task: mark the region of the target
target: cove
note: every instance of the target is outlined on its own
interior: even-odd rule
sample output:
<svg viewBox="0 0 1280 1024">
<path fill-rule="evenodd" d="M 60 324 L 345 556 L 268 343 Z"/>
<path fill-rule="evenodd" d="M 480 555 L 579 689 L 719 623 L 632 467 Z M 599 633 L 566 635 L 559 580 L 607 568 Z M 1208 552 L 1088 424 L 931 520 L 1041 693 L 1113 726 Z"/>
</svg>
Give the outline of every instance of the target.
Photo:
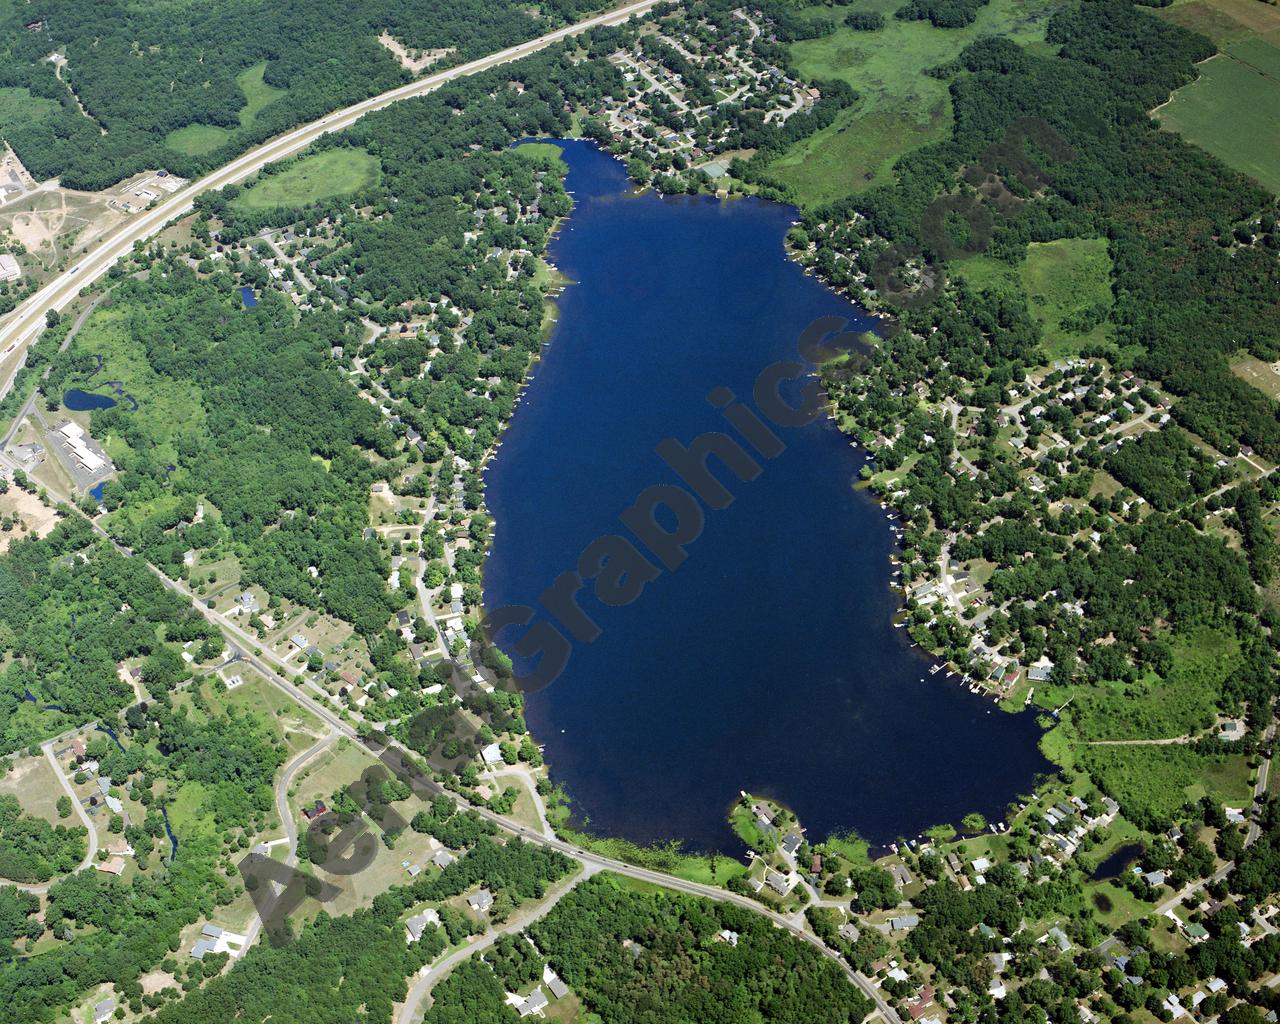
<svg viewBox="0 0 1280 1024">
<path fill-rule="evenodd" d="M 977 810 L 994 819 L 1050 765 L 1038 751 L 1039 729 L 1031 715 L 1007 715 L 939 673 L 891 621 L 901 602 L 890 588 L 891 525 L 872 496 L 852 488 L 867 457 L 824 418 L 806 427 L 775 430 L 787 448 L 745 483 L 713 459 L 710 465 L 735 498 L 726 510 L 707 510 L 705 527 L 679 568 L 659 575 L 629 606 L 606 608 L 584 587 L 577 600 L 602 631 L 592 644 L 575 642 L 567 667 L 551 685 L 527 696 L 526 720 L 587 829 L 644 843 L 678 839 L 697 849 L 741 850 L 724 817 L 742 789 L 776 798 L 793 808 L 814 839 L 851 829 L 880 844 Z M 864 329 L 872 320 L 785 259 L 782 242 L 796 211 L 761 200 L 633 195 L 622 165 L 587 142 L 562 142 L 576 208 L 552 244 L 549 258 L 574 281 L 558 300 L 560 319 L 486 474 L 487 500 L 497 525 L 485 573 L 485 606 L 530 605 L 601 534 L 627 533 L 617 518 L 649 485 L 683 483 L 653 450 L 666 437 L 687 444 L 706 431 L 734 432 L 705 396 L 725 386 L 749 406 L 756 377 L 771 363 L 796 358 L 796 338 L 816 317 L 837 315 Z M 522 631 L 509 629 L 499 638 L 509 650 Z"/>
</svg>

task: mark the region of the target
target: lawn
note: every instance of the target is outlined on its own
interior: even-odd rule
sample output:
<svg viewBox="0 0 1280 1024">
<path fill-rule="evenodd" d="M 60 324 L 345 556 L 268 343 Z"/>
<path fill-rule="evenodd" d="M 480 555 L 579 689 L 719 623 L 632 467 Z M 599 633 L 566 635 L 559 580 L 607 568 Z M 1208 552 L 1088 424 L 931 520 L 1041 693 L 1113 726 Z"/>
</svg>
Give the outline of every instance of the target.
<svg viewBox="0 0 1280 1024">
<path fill-rule="evenodd" d="M 562 159 L 563 148 L 553 143 L 543 142 L 528 142 L 517 146 L 513 151 L 518 155 L 533 162 L 538 166 L 553 170 L 562 176 L 568 172 L 568 168 Z"/>
<path fill-rule="evenodd" d="M 1045 349 L 1050 360 L 1072 356 L 1084 349 L 1112 341 L 1113 329 L 1108 322 L 1100 323 L 1086 331 L 1072 330 L 1063 322 L 1093 309 L 1110 310 L 1113 303 L 1111 284 L 1112 265 L 1105 240 L 1100 238 L 1081 239 L 1075 238 L 1043 243 L 1030 243 L 1021 270 L 1021 280 L 1027 296 L 1032 317 L 1041 324 Z"/>
<path fill-rule="evenodd" d="M 1280 47 L 1255 36 L 1230 44 L 1224 51 L 1202 64 L 1198 80 L 1178 90 L 1170 101 L 1154 112 L 1163 127 L 1178 133 L 1223 160 L 1226 164 L 1256 179 L 1273 192 L 1280 192 Z"/>
<path fill-rule="evenodd" d="M 891 15 L 902 4 L 897 0 L 860 0 L 858 10 L 876 10 L 887 16 L 884 28 L 873 32 L 858 32 L 842 26 L 829 36 L 793 43 L 789 48 L 800 75 L 809 81 L 844 79 L 861 97 L 830 126 L 804 140 L 768 166 L 769 176 L 795 188 L 799 202 L 809 208 L 890 180 L 892 165 L 902 154 L 947 136 L 953 120 L 947 82 L 927 76 L 924 71 L 951 60 L 980 35 L 999 34 L 1021 43 L 1040 41 L 1055 0 L 994 0 L 980 10 L 975 23 L 962 29 L 937 29 L 925 21 L 899 21 Z M 819 7 L 814 12 L 830 18 L 830 7 Z"/>
<path fill-rule="evenodd" d="M 234 200 L 234 204 L 246 210 L 301 206 L 329 197 L 354 193 L 376 182 L 380 173 L 379 159 L 366 151 L 345 147 L 332 149 L 293 162 L 277 173 L 264 176 L 257 183 Z"/>
</svg>

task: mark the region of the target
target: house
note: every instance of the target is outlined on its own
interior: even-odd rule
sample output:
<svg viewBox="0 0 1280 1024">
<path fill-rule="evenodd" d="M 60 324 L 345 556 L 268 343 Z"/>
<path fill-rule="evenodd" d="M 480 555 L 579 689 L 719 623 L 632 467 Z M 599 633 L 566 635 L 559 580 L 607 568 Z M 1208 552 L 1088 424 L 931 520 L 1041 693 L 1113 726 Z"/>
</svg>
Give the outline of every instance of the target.
<svg viewBox="0 0 1280 1024">
<path fill-rule="evenodd" d="M 540 1017 L 543 1010 L 549 1002 L 541 987 L 537 988 L 516 1007 L 521 1018 L 537 1013 Z"/>
<path fill-rule="evenodd" d="M 495 742 L 482 749 L 481 754 L 482 758 L 487 765 L 498 765 L 503 763 L 503 759 L 499 742 Z"/>
<path fill-rule="evenodd" d="M 906 914 L 890 919 L 888 923 L 890 927 L 891 931 L 905 931 L 915 927 L 919 924 L 920 919 L 918 915 L 914 914 Z"/>
<path fill-rule="evenodd" d="M 852 943 L 856 943 L 860 937 L 860 931 L 852 921 L 842 924 L 838 930 L 840 937 Z"/>
<path fill-rule="evenodd" d="M 125 865 L 122 857 L 111 857 L 106 860 L 97 864 L 97 870 L 119 877 L 123 872 Z"/>
<path fill-rule="evenodd" d="M 717 935 L 717 939 L 730 945 L 736 947 L 740 937 L 739 933 L 726 929 L 722 929 Z"/>
<path fill-rule="evenodd" d="M 772 825 L 775 817 L 773 810 L 765 804 L 757 803 L 752 807 L 752 811 L 755 816 L 758 823 L 762 825 Z"/>
<path fill-rule="evenodd" d="M 1154 887 L 1158 887 L 1165 884 L 1167 877 L 1167 873 L 1163 871 L 1152 871 L 1144 874 L 1144 878 L 1148 885 Z"/>
<path fill-rule="evenodd" d="M 223 928 L 207 922 L 202 928 L 201 935 L 215 941 L 223 935 Z"/>
<path fill-rule="evenodd" d="M 291 644 L 300 651 L 305 650 L 309 645 L 305 636 L 299 633 L 291 636 L 290 639 Z"/>
<path fill-rule="evenodd" d="M 455 858 L 449 850 L 442 848 L 434 854 L 432 861 L 438 868 L 443 869 L 454 862 Z"/>
<path fill-rule="evenodd" d="M 313 820 L 317 817 L 327 812 L 327 808 L 323 800 L 317 799 L 313 805 L 308 807 L 303 808 L 303 815 L 309 821 Z"/>
<path fill-rule="evenodd" d="M 784 875 L 771 869 L 766 872 L 765 881 L 767 885 L 780 895 L 785 896 L 794 888 L 797 880 L 792 874 Z"/>
<path fill-rule="evenodd" d="M 440 919 L 438 913 L 435 909 L 429 909 L 411 917 L 406 922 L 406 930 L 408 934 L 408 941 L 412 942 L 417 941 L 422 937 L 428 925 L 440 926 Z"/>
<path fill-rule="evenodd" d="M 560 999 L 567 995 L 569 991 L 568 987 L 564 982 L 556 973 L 549 964 L 544 964 L 543 973 L 543 982 L 548 988 L 555 999 Z"/>
<path fill-rule="evenodd" d="M 215 952 L 216 948 L 216 943 L 211 940 L 202 938 L 195 943 L 190 953 L 191 957 L 198 960 L 202 960 L 207 953 Z"/>
<path fill-rule="evenodd" d="M 478 913 L 484 913 L 488 911 L 493 904 L 494 900 L 492 894 L 487 890 L 483 889 L 468 898 L 467 902 L 470 907 Z"/>
<path fill-rule="evenodd" d="M 901 888 L 911 884 L 914 879 L 906 867 L 902 864 L 898 863 L 890 864 L 889 870 L 894 879 L 896 887 Z"/>
<path fill-rule="evenodd" d="M 1169 1011 L 1174 1020 L 1186 1014 L 1186 1011 L 1175 994 L 1170 993 L 1163 1002 L 1164 1008 Z"/>
<path fill-rule="evenodd" d="M 106 1021 L 114 1014 L 116 1007 L 116 1001 L 114 997 L 110 997 L 95 1005 L 94 1010 L 94 1018 L 95 1024 L 102 1024 Z"/>
<path fill-rule="evenodd" d="M 1053 941 L 1057 946 L 1061 952 L 1066 952 L 1071 948 L 1071 944 L 1065 933 L 1059 927 L 1054 927 L 1049 930 L 1046 935 L 1046 939 Z"/>
<path fill-rule="evenodd" d="M 803 841 L 801 837 L 794 833 L 789 833 L 783 840 L 781 844 L 781 850 L 783 854 L 789 857 L 793 857 L 796 853 Z"/>
</svg>

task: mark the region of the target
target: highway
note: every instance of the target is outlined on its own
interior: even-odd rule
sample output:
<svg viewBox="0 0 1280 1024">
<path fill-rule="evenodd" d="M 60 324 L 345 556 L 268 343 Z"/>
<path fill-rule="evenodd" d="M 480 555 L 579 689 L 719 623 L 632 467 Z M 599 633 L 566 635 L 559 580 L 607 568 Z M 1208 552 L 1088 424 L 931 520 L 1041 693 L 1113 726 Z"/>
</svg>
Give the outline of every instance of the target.
<svg viewBox="0 0 1280 1024">
<path fill-rule="evenodd" d="M 364 115 L 407 99 L 426 94 L 452 81 L 520 59 L 556 43 L 601 26 L 619 24 L 654 7 L 660 0 L 637 0 L 493 54 L 424 77 L 339 110 L 264 143 L 174 193 L 153 207 L 141 212 L 88 252 L 75 264 L 17 306 L 0 324 L 0 352 L 17 342 L 17 351 L 24 352 L 40 333 L 48 310 L 62 311 L 84 287 L 98 280 L 137 243 L 158 232 L 167 222 L 190 211 L 198 195 L 246 180 L 267 164 L 293 156 L 325 134 L 346 129 Z M 0 391 L 1 398 L 12 385 L 12 375 Z"/>
</svg>

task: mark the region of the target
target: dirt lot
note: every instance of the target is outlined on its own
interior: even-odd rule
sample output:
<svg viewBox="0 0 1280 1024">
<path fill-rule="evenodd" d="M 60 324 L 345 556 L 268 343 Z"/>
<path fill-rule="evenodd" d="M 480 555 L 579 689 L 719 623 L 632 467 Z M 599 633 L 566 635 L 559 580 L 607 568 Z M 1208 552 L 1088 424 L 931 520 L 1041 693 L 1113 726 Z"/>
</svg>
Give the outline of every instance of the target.
<svg viewBox="0 0 1280 1024">
<path fill-rule="evenodd" d="M 52 531 L 57 519 L 54 509 L 43 504 L 38 497 L 11 485 L 8 492 L 0 496 L 0 524 L 12 517 L 15 524 L 9 529 L 0 529 L 0 553 L 4 552 L 14 540 L 33 534 L 42 538 Z"/>
<path fill-rule="evenodd" d="M 421 51 L 408 49 L 388 33 L 384 31 L 379 37 L 379 42 L 387 49 L 394 54 L 403 67 L 415 74 L 452 52 L 452 48 Z"/>
</svg>

